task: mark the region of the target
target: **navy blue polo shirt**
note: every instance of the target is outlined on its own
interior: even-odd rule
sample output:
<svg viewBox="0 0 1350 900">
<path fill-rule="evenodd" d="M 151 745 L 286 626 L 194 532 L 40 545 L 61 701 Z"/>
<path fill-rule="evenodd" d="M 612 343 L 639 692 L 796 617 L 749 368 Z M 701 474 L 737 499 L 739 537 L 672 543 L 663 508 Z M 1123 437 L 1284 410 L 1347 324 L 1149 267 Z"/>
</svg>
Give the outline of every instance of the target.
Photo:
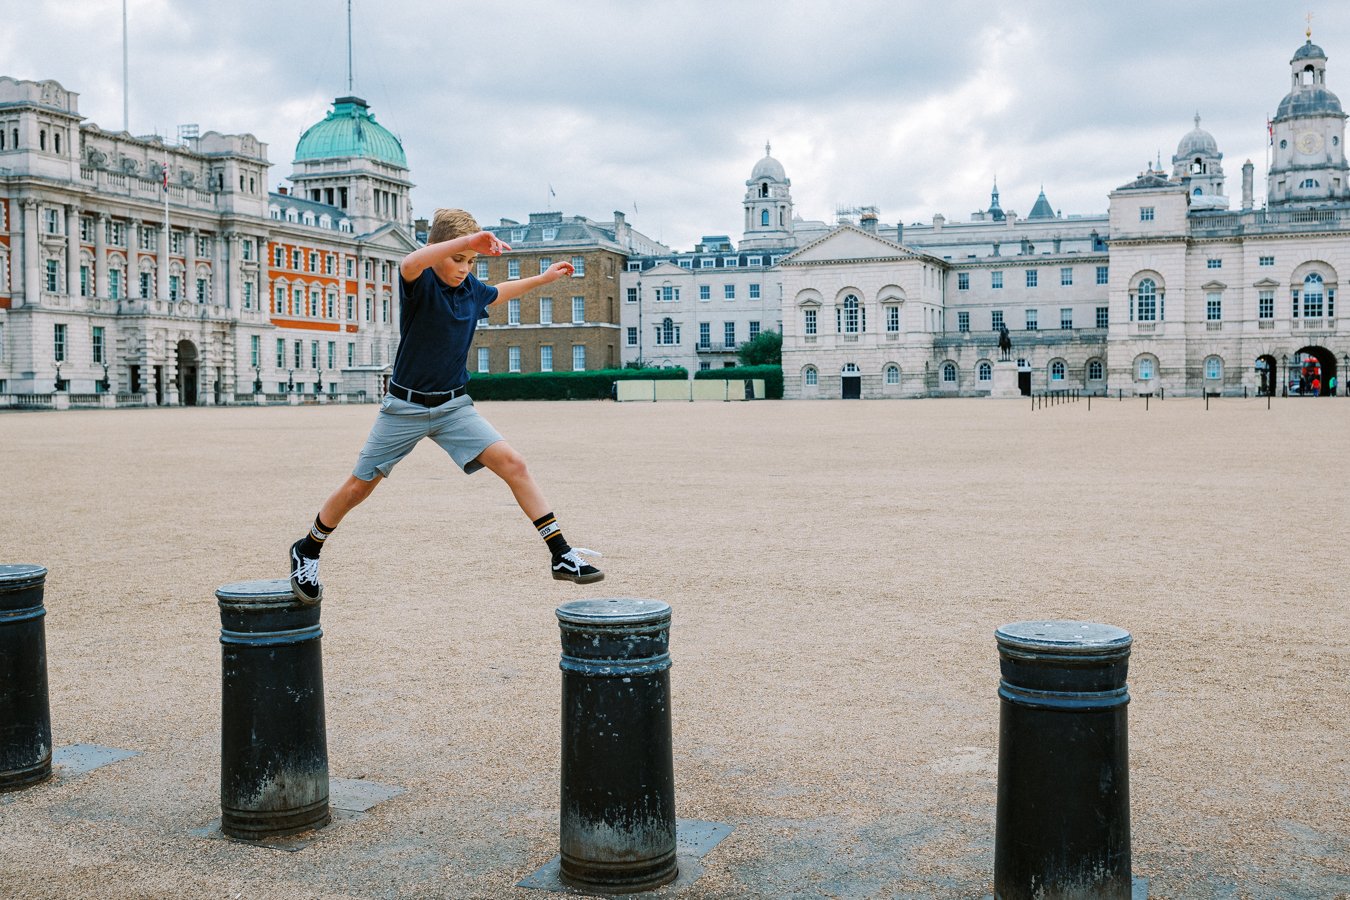
<svg viewBox="0 0 1350 900">
<path fill-rule="evenodd" d="M 445 392 L 465 384 L 469 378 L 466 363 L 478 320 L 487 316 L 487 307 L 497 299 L 498 288 L 484 284 L 470 273 L 458 287 L 447 286 L 429 266 L 412 282 L 400 277 L 401 340 L 394 365 L 392 379 L 398 386 L 424 393 Z"/>
</svg>

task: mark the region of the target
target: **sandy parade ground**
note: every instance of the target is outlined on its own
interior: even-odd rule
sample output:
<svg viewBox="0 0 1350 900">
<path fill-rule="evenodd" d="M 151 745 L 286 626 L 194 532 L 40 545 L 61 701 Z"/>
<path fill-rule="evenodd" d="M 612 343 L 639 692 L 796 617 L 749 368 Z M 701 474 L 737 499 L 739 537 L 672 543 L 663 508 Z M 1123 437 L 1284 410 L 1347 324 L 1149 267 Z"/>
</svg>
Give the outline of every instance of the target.
<svg viewBox="0 0 1350 900">
<path fill-rule="evenodd" d="M 0 897 L 45 898 L 545 898 L 515 885 L 557 854 L 559 691 L 557 604 L 581 597 L 646 597 L 670 602 L 677 816 L 734 826 L 691 884 L 657 893 L 688 898 L 980 898 L 992 893 L 999 673 L 993 630 L 1004 623 L 1051 617 L 1106 622 L 1131 631 L 1129 738 L 1134 870 L 1155 898 L 1350 898 L 1350 628 L 1345 575 L 1350 557 L 1349 400 L 1250 400 L 1082 401 L 1033 411 L 1028 400 L 703 403 L 482 403 L 480 409 L 526 457 L 573 544 L 603 550 L 607 581 L 587 588 L 550 580 L 545 549 L 501 482 L 485 471 L 467 478 L 426 442 L 336 532 L 324 552 L 323 657 L 331 775 L 401 788 L 404 792 L 292 853 L 206 837 L 219 808 L 221 650 L 215 588 L 234 581 L 286 576 L 286 550 L 351 466 L 375 413 L 374 405 L 0 413 L 0 462 L 5 473 L 0 562 L 46 565 L 46 632 L 54 742 L 136 750 L 137 757 L 0 797 Z"/>
</svg>

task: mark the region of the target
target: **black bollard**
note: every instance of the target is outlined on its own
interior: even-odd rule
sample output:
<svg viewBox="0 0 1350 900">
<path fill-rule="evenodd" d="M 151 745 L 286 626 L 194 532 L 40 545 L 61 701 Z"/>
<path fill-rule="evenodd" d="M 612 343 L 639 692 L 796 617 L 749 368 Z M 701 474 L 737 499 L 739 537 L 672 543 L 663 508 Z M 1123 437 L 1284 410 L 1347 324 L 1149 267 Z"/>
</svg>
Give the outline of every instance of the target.
<svg viewBox="0 0 1350 900">
<path fill-rule="evenodd" d="M 562 738 L 560 827 L 561 879 L 573 887 L 607 893 L 624 893 L 654 889 L 677 878 L 677 863 L 668 648 L 671 609 L 665 602 L 633 599 L 599 599 L 569 602 L 557 607 L 562 646 Z"/>
<path fill-rule="evenodd" d="M 302 605 L 293 595 L 288 579 L 239 582 L 217 589 L 222 628 L 222 706 L 221 829 L 228 836 L 249 840 L 276 838 L 324 826 L 330 821 L 329 784 L 322 675 L 320 605 Z"/>
<path fill-rule="evenodd" d="M 995 845 L 995 900 L 1063 900 L 1088 896 L 1100 900 L 1131 900 L 1131 863 L 1126 710 L 1129 699 L 1126 682 L 1131 635 L 1115 626 L 1073 621 L 1015 623 L 1000 627 L 995 634 L 1000 656 L 1000 728 Z"/>
<path fill-rule="evenodd" d="M 52 773 L 51 733 L 44 623 L 45 611 L 43 603 L 46 569 L 37 565 L 0 565 L 0 792 L 18 789 L 47 779 Z"/>
</svg>

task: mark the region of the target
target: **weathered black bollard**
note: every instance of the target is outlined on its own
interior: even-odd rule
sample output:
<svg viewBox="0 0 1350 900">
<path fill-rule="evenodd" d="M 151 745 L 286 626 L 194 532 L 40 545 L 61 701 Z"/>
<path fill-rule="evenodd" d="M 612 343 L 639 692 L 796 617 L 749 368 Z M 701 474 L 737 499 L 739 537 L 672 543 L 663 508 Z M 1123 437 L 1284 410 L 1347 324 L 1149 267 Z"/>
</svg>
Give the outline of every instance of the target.
<svg viewBox="0 0 1350 900">
<path fill-rule="evenodd" d="M 665 602 L 633 599 L 600 599 L 568 602 L 557 608 L 562 644 L 562 738 L 560 840 L 562 881 L 574 887 L 608 893 L 624 893 L 654 889 L 677 877 L 676 838 L 668 650 L 671 609 Z"/>
<path fill-rule="evenodd" d="M 45 639 L 43 595 L 47 571 L 43 566 L 24 564 L 0 565 L 0 791 L 14 790 L 45 780 L 52 773 L 52 750 Z"/>
<path fill-rule="evenodd" d="M 1098 900 L 1131 900 L 1131 868 L 1127 732 L 1127 668 L 1132 638 L 1125 630 L 1109 625 L 1071 621 L 1009 623 L 996 631 L 1002 677 L 995 848 L 995 897 L 999 900 L 1063 900 L 1089 897 Z"/>
<path fill-rule="evenodd" d="M 221 829 L 231 837 L 254 840 L 279 837 L 321 827 L 330 821 L 328 773 L 321 654 L 320 605 L 304 606 L 293 596 L 288 579 L 235 582 L 217 589 L 222 628 L 222 706 Z"/>
</svg>

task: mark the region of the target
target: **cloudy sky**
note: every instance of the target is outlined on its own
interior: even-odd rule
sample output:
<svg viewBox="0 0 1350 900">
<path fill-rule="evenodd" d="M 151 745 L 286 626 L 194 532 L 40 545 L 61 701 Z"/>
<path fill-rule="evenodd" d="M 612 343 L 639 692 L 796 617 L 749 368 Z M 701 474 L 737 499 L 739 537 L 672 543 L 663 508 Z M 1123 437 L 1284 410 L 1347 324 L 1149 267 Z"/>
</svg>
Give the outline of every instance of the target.
<svg viewBox="0 0 1350 900">
<path fill-rule="evenodd" d="M 744 183 L 768 140 L 791 180 L 797 215 L 831 221 L 839 206 L 876 205 L 884 223 L 928 221 L 935 212 L 958 220 L 985 206 L 996 175 L 1004 208 L 1028 213 L 1040 187 L 1064 214 L 1105 212 L 1108 194 L 1161 154 L 1165 166 L 1197 113 L 1220 145 L 1232 195 L 1240 194 L 1240 166 L 1249 157 L 1257 166 L 1257 203 L 1264 196 L 1265 124 L 1289 86 L 1289 58 L 1302 42 L 1310 11 L 1314 40 L 1330 55 L 1328 87 L 1350 100 L 1350 5 L 1341 0 L 1198 2 L 973 2 L 741 0 L 516 0 L 500 4 L 435 0 L 354 0 L 354 90 L 403 142 L 413 174 L 416 215 L 444 205 L 464 206 L 486 223 L 550 208 L 603 220 L 621 209 L 640 231 L 685 250 L 705 234 L 741 235 Z M 181 123 L 224 132 L 251 132 L 268 144 L 273 188 L 286 182 L 297 138 L 347 91 L 347 0 L 127 0 L 130 29 L 130 131 L 174 135 Z M 80 94 L 80 113 L 106 130 L 123 127 L 122 0 L 0 0 L 0 75 L 53 80 Z"/>
</svg>

